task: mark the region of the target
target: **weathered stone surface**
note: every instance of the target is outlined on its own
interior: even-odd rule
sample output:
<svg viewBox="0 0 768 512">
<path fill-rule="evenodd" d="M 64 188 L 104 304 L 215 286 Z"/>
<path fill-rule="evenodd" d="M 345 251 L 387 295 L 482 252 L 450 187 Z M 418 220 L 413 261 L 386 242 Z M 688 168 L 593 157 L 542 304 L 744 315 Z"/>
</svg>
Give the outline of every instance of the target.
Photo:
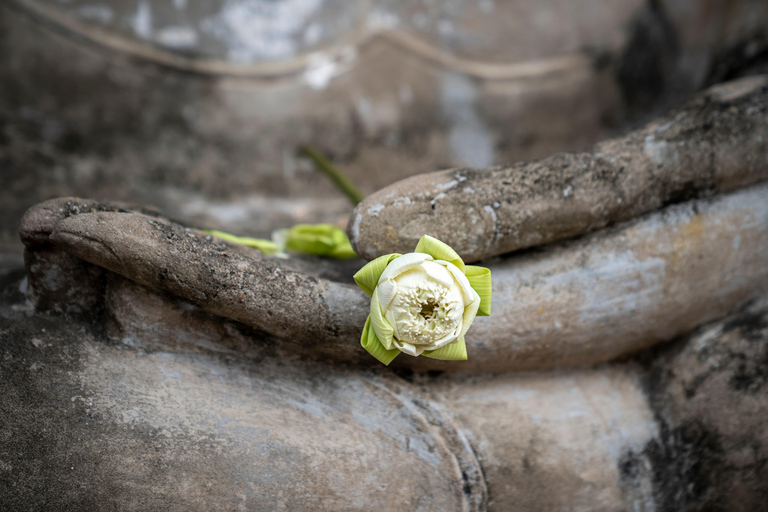
<svg viewBox="0 0 768 512">
<path fill-rule="evenodd" d="M 28 294 L 39 310 L 52 310 L 64 313 L 92 315 L 103 308 L 104 286 L 104 269 L 78 258 L 63 250 L 48 246 L 25 251 L 24 256 L 27 278 Z"/>
<path fill-rule="evenodd" d="M 350 356 L 357 348 L 344 342 L 358 338 L 368 313 L 367 296 L 353 285 L 344 285 L 297 272 L 278 264 L 276 260 L 254 260 L 230 250 L 228 246 L 211 243 L 178 225 L 161 223 L 143 216 L 113 212 L 82 214 L 64 219 L 57 224 L 49 238 L 53 243 L 78 257 L 130 278 L 153 289 L 184 299 L 213 313 L 240 321 L 273 335 L 292 340 L 314 350 L 320 356 L 326 353 L 329 343 L 334 344 L 334 350 Z"/>
<path fill-rule="evenodd" d="M 309 143 L 334 159 L 366 194 L 425 169 L 433 170 L 450 165 L 490 165 L 496 160 L 542 157 L 555 150 L 570 149 L 594 142 L 617 120 L 623 99 L 609 68 L 594 65 L 594 57 L 580 50 L 583 44 L 614 55 L 622 51 L 624 25 L 643 1 L 606 2 L 588 9 L 558 25 L 565 37 L 551 40 L 536 29 L 529 32 L 540 44 L 509 49 L 530 39 L 508 25 L 525 26 L 538 9 L 499 5 L 507 22 L 468 3 L 468 11 L 387 2 L 374 9 L 336 1 L 296 2 L 309 9 L 276 7 L 271 16 L 245 2 L 222 1 L 178 8 L 170 4 L 149 4 L 140 11 L 156 22 L 143 37 L 132 29 L 139 7 L 134 0 L 107 1 L 94 8 L 114 14 L 106 24 L 89 6 L 44 0 L 13 0 L 0 5 L 0 84 L 0 117 L 6 120 L 0 151 L 2 177 L 12 183 L 0 200 L 0 223 L 13 229 L 28 205 L 63 194 L 161 204 L 165 212 L 198 225 L 259 236 L 298 222 L 345 222 L 351 208 L 348 200 L 302 156 L 300 148 Z M 235 51 L 277 35 L 269 29 L 253 34 L 251 20 L 275 24 L 275 16 L 296 27 L 282 42 L 296 51 L 248 64 L 219 47 L 214 51 L 204 42 L 216 32 L 200 28 L 242 23 L 237 30 L 224 29 L 224 37 Z M 434 45 L 436 32 L 413 27 L 412 19 L 424 19 L 434 29 L 449 16 L 458 26 L 483 32 L 482 56 L 497 51 L 497 60 L 478 62 L 478 43 L 455 38 L 449 49 Z M 163 46 L 161 33 L 185 28 L 197 35 L 200 47 L 182 49 Z M 382 27 L 381 19 L 399 19 L 411 28 Z M 476 23 L 494 23 L 493 37 Z M 578 118 L 578 126 L 564 124 L 565 118 Z M 363 15 L 352 29 L 353 11 Z"/>
<path fill-rule="evenodd" d="M 437 407 L 423 400 L 414 388 L 391 374 L 374 374 L 317 363 L 303 364 L 294 359 L 174 352 L 173 330 L 151 341 L 165 346 L 165 351 L 147 352 L 137 345 L 109 343 L 82 324 L 67 319 L 15 309 L 4 303 L 0 312 L 0 376 L 0 502 L 6 510 L 171 510 L 392 510 L 484 510 L 487 497 L 480 467 L 469 446 Z"/>
<path fill-rule="evenodd" d="M 642 386 L 643 373 L 631 365 L 616 365 L 586 371 L 513 374 L 471 379 L 439 379 L 433 386 L 437 395 L 449 405 L 457 423 L 462 426 L 482 465 L 489 492 L 488 511 L 522 511 L 559 510 L 598 511 L 633 510 L 624 492 L 619 463 L 621 452 L 637 451 L 657 437 L 657 423 Z M 650 494 L 641 496 L 650 500 Z"/>
<path fill-rule="evenodd" d="M 708 200 L 697 200 L 670 207 L 617 228 L 539 251 L 487 262 L 493 273 L 494 299 L 492 316 L 477 320 L 468 334 L 471 365 L 488 370 L 495 368 L 531 369 L 561 365 L 590 364 L 611 359 L 678 336 L 705 322 L 719 318 L 768 289 L 768 184 Z"/>
<path fill-rule="evenodd" d="M 50 246 L 49 236 L 58 222 L 63 219 L 78 214 L 101 212 L 115 212 L 141 214 L 165 223 L 171 222 L 154 208 L 115 201 L 106 202 L 73 197 L 61 197 L 45 201 L 29 208 L 24 215 L 19 226 L 19 235 L 23 243 L 29 248 L 44 247 Z"/>
<path fill-rule="evenodd" d="M 0 253 L 0 509 L 19 510 L 503 510 L 756 510 L 768 502 L 764 385 L 768 321 L 764 301 L 635 361 L 612 362 L 603 367 L 493 375 L 473 363 L 444 365 L 451 372 L 425 371 L 427 360 L 403 358 L 390 369 L 379 367 L 352 340 L 308 341 L 302 332 L 271 336 L 192 304 L 184 295 L 197 289 L 153 284 L 153 289 L 79 258 L 49 238 L 58 225 L 100 212 L 74 211 L 25 219 L 30 292 Z M 309 141 L 337 159 L 369 191 L 418 171 L 488 160 L 517 161 L 584 145 L 631 110 L 656 102 L 668 84 L 688 91 L 714 76 L 732 77 L 765 64 L 766 40 L 752 37 L 768 10 L 764 0 L 581 1 L 571 17 L 559 13 L 574 2 L 373 2 L 369 20 L 403 24 L 359 47 L 356 61 L 290 62 L 293 80 L 216 78 L 177 70 L 200 56 L 161 47 L 177 12 L 199 12 L 215 4 L 106 0 L 97 6 L 78 1 L 12 0 L 0 6 L 0 173 L 4 177 L 0 210 L 0 251 L 29 203 L 58 195 L 108 196 L 162 204 L 164 210 L 202 225 L 264 236 L 273 228 L 301 220 L 337 222 L 348 209 L 328 184 L 296 157 L 296 146 Z M 538 340 L 539 347 L 515 357 L 525 369 L 586 362 L 668 336 L 756 294 L 764 282 L 764 217 L 753 196 L 738 195 L 686 204 L 575 241 L 489 262 L 502 292 L 495 308 L 514 320 L 500 326 L 493 316 L 475 328 L 494 326 L 506 352 Z M 258 267 L 298 271 L 297 282 L 347 282 L 351 271 L 309 258 L 274 261 L 165 221 L 112 207 L 104 209 L 163 234 L 180 230 L 201 240 L 199 260 L 188 244 L 150 244 L 158 257 L 114 263 L 131 276 L 162 269 L 159 258 L 183 249 L 187 269 L 222 262 L 214 254 L 229 253 Z M 31 15 L 31 4 L 70 14 L 84 23 L 114 22 L 106 39 L 139 38 L 135 53 L 69 31 L 71 26 Z M 107 247 L 130 240 L 131 232 L 100 230 L 79 249 L 110 262 Z M 297 1 L 273 4 L 358 9 L 345 3 Z M 322 91 L 307 85 L 330 66 L 336 70 Z M 440 22 L 424 32 L 420 8 L 439 13 Z M 588 319 L 602 339 L 580 337 Z M 224 0 L 218 5 L 253 6 L 253 1 Z M 228 72 L 254 69 L 217 61 Z M 205 287 L 232 282 L 203 278 Z M 563 336 L 551 333 L 564 316 Z M 733 53 L 710 58 L 717 47 Z M 502 63 L 509 55 L 531 61 Z M 264 310 L 252 316 L 259 327 Z"/>
<path fill-rule="evenodd" d="M 302 157 L 298 148 L 309 143 L 335 159 L 366 194 L 414 174 L 457 166 L 483 166 L 545 157 L 555 152 L 581 149 L 653 110 L 671 94 L 684 97 L 708 83 L 711 66 L 717 65 L 721 81 L 748 72 L 765 58 L 766 41 L 758 37 L 768 15 L 763 0 L 713 3 L 709 0 L 666 0 L 650 4 L 642 0 L 520 0 L 513 3 L 463 0 L 445 5 L 382 0 L 363 7 L 335 0 L 292 0 L 307 9 L 298 19 L 288 4 L 259 10 L 246 0 L 219 0 L 198 4 L 125 0 L 84 1 L 9 0 L 0 4 L 0 117 L 4 120 L 1 137 L 0 244 L 16 243 L 15 228 L 28 206 L 52 197 L 71 195 L 116 199 L 161 206 L 166 213 L 192 224 L 258 236 L 298 222 L 346 222 L 350 203 Z M 258 55 L 277 34 L 283 54 L 260 60 Z M 275 23 L 276 18 L 288 33 L 249 30 L 256 23 Z M 169 46 L 169 36 L 195 37 L 184 48 Z M 238 29 L 220 31 L 231 23 Z"/>
<path fill-rule="evenodd" d="M 254 360 L 279 354 L 283 357 L 297 358 L 296 351 L 290 356 L 292 346 L 286 342 L 281 343 L 265 334 L 251 329 L 240 323 L 210 313 L 188 302 L 155 292 L 145 286 L 112 272 L 105 271 L 105 289 L 101 297 L 105 314 L 100 320 L 107 334 L 125 346 L 149 352 L 199 353 L 227 357 L 239 354 Z"/>
<path fill-rule="evenodd" d="M 640 129 L 625 136 L 602 142 L 587 152 L 558 154 L 543 160 L 492 169 L 456 169 L 416 176 L 391 185 L 371 195 L 356 207 L 347 229 L 355 251 L 368 260 L 387 253 L 411 251 L 423 234 L 429 234 L 451 245 L 465 260 L 470 261 L 577 236 L 682 200 L 730 190 L 768 179 L 768 76 L 743 79 L 716 87 Z"/>
<path fill-rule="evenodd" d="M 139 292 L 141 286 L 112 274 L 107 283 L 127 302 L 144 299 L 145 316 L 131 316 L 126 331 L 139 336 L 115 339 L 72 317 L 43 314 L 26 305 L 16 283 L 0 292 L 0 503 L 12 510 L 230 510 L 363 510 L 490 510 L 672 510 L 690 512 L 718 504 L 729 510 L 759 510 L 765 498 L 765 353 L 768 343 L 768 301 L 756 301 L 750 308 L 673 342 L 665 349 L 644 354 L 640 364 L 630 361 L 579 370 L 498 375 L 418 373 L 303 361 L 278 346 L 266 349 L 233 324 L 217 322 L 219 331 L 200 332 L 202 318 L 189 309 L 171 323 L 167 311 L 155 317 L 165 330 L 153 332 L 140 324 L 168 299 Z M 209 336 L 223 342 L 220 350 L 200 342 Z"/>
<path fill-rule="evenodd" d="M 73 314 L 85 314 L 91 316 L 103 309 L 104 287 L 103 268 L 89 263 L 53 246 L 48 237 L 57 223 L 64 218 L 77 214 L 101 211 L 130 212 L 151 216 L 164 222 L 169 222 L 156 211 L 150 208 L 134 206 L 117 202 L 107 203 L 71 197 L 63 197 L 50 200 L 31 207 L 25 214 L 19 227 L 19 235 L 26 248 L 24 252 L 24 260 L 27 271 L 29 295 L 40 310 L 52 310 Z"/>
<path fill-rule="evenodd" d="M 492 316 L 476 319 L 468 335 L 470 361 L 453 363 L 401 356 L 392 365 L 406 368 L 499 371 L 596 364 L 675 337 L 699 325 L 721 316 L 768 289 L 768 186 L 762 185 L 723 196 L 676 205 L 609 230 L 538 251 L 485 262 L 493 272 L 494 299 Z M 127 277 L 155 291 L 196 305 L 211 313 L 229 318 L 280 338 L 307 357 L 375 364 L 359 346 L 359 338 L 369 307 L 369 299 L 352 284 L 331 281 L 289 268 L 290 261 L 253 256 L 173 224 L 126 212 L 96 212 L 74 215 L 57 221 L 48 241 L 74 256 Z"/>
<path fill-rule="evenodd" d="M 643 357 L 646 369 L 644 386 L 658 426 L 658 433 L 641 448 L 624 451 L 619 467 L 626 494 L 634 503 L 654 506 L 655 510 L 698 510 L 717 509 L 733 511 L 764 510 L 768 501 L 768 431 L 765 420 L 768 416 L 768 300 L 763 298 L 727 318 L 698 330 L 677 343 Z"/>
</svg>

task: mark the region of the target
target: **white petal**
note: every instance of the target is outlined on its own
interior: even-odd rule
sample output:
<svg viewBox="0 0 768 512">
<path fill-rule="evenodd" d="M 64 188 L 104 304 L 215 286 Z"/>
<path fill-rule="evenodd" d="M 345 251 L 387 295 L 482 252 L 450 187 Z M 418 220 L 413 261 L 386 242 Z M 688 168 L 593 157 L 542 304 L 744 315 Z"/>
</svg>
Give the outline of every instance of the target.
<svg viewBox="0 0 768 512">
<path fill-rule="evenodd" d="M 395 296 L 397 291 L 397 285 L 394 281 L 390 280 L 380 281 L 377 287 L 379 303 L 382 313 L 386 311 L 392 300 Z"/>
<path fill-rule="evenodd" d="M 469 305 L 475 300 L 479 301 L 480 298 L 471 286 L 468 280 L 462 271 L 452 263 L 441 260 L 436 260 L 435 262 L 445 266 L 447 269 L 453 276 L 457 283 L 461 288 L 465 302 L 465 306 Z"/>
<path fill-rule="evenodd" d="M 385 313 L 385 317 L 390 324 L 393 328 L 393 336 L 395 339 L 395 343 L 400 337 L 400 335 L 394 312 L 388 309 Z"/>
<path fill-rule="evenodd" d="M 426 271 L 427 275 L 436 281 L 446 286 L 451 286 L 455 281 L 451 273 L 446 268 L 446 266 L 432 261 L 426 261 L 422 264 L 422 268 Z"/>
<path fill-rule="evenodd" d="M 414 356 L 419 356 L 423 349 L 419 351 L 415 346 L 407 342 L 402 342 L 396 339 L 395 338 L 394 344 L 398 349 L 407 354 Z"/>
<path fill-rule="evenodd" d="M 458 334 L 462 329 L 462 324 L 460 323 L 455 331 L 441 339 L 436 341 L 426 348 L 426 350 L 435 350 L 442 347 L 455 341 L 459 338 Z"/>
<path fill-rule="evenodd" d="M 397 284 L 398 290 L 402 292 L 412 289 L 418 289 L 424 286 L 427 281 L 427 275 L 423 268 L 423 263 L 402 273 L 395 279 L 393 279 Z"/>
<path fill-rule="evenodd" d="M 385 280 L 392 279 L 396 277 L 404 272 L 413 268 L 428 260 L 432 260 L 432 257 L 426 254 L 420 253 L 409 253 L 401 256 L 390 262 L 379 278 L 379 283 Z"/>
<path fill-rule="evenodd" d="M 459 335 L 459 338 L 464 336 L 468 330 L 475 318 L 480 304 L 480 297 L 473 289 L 476 299 L 465 308 L 463 315 L 463 325 Z"/>
</svg>

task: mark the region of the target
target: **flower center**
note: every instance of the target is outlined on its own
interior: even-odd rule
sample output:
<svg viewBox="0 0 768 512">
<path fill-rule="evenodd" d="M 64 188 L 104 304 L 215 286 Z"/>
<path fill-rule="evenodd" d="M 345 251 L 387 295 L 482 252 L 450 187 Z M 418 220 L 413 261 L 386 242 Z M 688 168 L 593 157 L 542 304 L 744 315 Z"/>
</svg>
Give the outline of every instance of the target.
<svg viewBox="0 0 768 512">
<path fill-rule="evenodd" d="M 391 318 L 396 328 L 396 339 L 417 345 L 428 345 L 449 336 L 460 327 L 464 305 L 459 285 L 439 282 L 427 276 L 423 269 L 413 269 L 396 278 L 398 285 L 397 293 L 389 306 Z"/>
<path fill-rule="evenodd" d="M 422 303 L 421 308 L 420 315 L 426 320 L 430 319 L 433 315 L 436 307 L 437 307 L 437 303 L 432 298 L 428 298 L 426 302 Z"/>
</svg>

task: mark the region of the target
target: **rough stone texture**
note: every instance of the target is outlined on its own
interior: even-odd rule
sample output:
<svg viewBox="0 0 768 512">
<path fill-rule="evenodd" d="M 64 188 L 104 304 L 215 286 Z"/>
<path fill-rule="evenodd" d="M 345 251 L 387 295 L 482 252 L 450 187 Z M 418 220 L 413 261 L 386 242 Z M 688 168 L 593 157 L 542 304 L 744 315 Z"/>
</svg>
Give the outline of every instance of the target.
<svg viewBox="0 0 768 512">
<path fill-rule="evenodd" d="M 186 301 L 156 293 L 146 287 L 112 272 L 107 271 L 105 275 L 105 293 L 99 323 L 109 337 L 128 347 L 132 347 L 148 352 L 158 352 L 199 353 L 229 357 L 240 354 L 256 360 L 268 357 L 310 358 L 300 350 L 300 346 L 280 340 L 242 324 L 210 313 Z"/>
<path fill-rule="evenodd" d="M 4 186 L 0 192 L 0 242 L 19 258 L 15 228 L 28 206 L 53 197 L 74 195 L 154 204 L 187 223 L 259 236 L 300 221 L 346 223 L 350 203 L 299 154 L 298 147 L 309 142 L 334 159 L 366 194 L 411 175 L 456 166 L 485 166 L 544 157 L 558 151 L 578 150 L 608 135 L 612 129 L 654 114 L 661 105 L 699 89 L 714 74 L 727 78 L 754 71 L 765 58 L 766 42 L 758 36 L 768 16 L 763 0 L 729 2 L 705 0 L 615 1 L 611 0 L 419 3 L 384 0 L 353 7 L 349 2 L 293 0 L 272 5 L 239 0 L 198 3 L 124 0 L 10 0 L 0 5 L 0 171 Z M 284 54 L 258 57 L 273 44 L 289 49 Z M 251 26 L 273 27 L 254 35 Z"/>
<path fill-rule="evenodd" d="M 646 126 L 625 136 L 602 142 L 587 152 L 558 154 L 542 160 L 494 169 L 456 169 L 412 177 L 385 188 L 369 196 L 356 207 L 347 229 L 355 251 L 368 260 L 387 253 L 412 251 L 422 235 L 428 234 L 450 244 L 467 262 L 576 236 L 683 200 L 749 185 L 768 178 L 768 77 L 751 77 L 715 87 L 683 106 L 673 110 Z"/>
<path fill-rule="evenodd" d="M 616 365 L 579 372 L 547 372 L 478 377 L 473 379 L 439 379 L 435 385 L 438 395 L 450 405 L 457 423 L 464 428 L 482 466 L 489 491 L 488 510 L 538 511 L 543 510 L 595 511 L 632 510 L 624 493 L 617 456 L 625 452 L 639 450 L 656 438 L 658 428 L 641 384 L 642 374 L 633 366 Z"/>
<path fill-rule="evenodd" d="M 730 194 L 676 205 L 606 231 L 537 251 L 484 262 L 492 270 L 494 293 L 492 316 L 476 319 L 468 334 L 469 362 L 455 363 L 400 356 L 393 366 L 427 369 L 501 371 L 587 365 L 602 362 L 678 336 L 701 324 L 724 315 L 768 289 L 768 186 L 763 185 Z M 176 224 L 129 212 L 91 212 L 60 219 L 53 227 L 48 243 L 68 254 L 117 273 L 160 293 L 196 305 L 211 313 L 232 319 L 277 337 L 306 357 L 377 365 L 359 346 L 359 337 L 369 309 L 369 298 L 347 279 L 342 283 L 290 268 L 291 261 L 268 258 L 214 240 Z M 46 288 L 32 280 L 32 288 L 43 294 Z"/>
<path fill-rule="evenodd" d="M 659 511 L 700 510 L 752 511 L 765 509 L 768 502 L 768 430 L 764 424 L 768 413 L 768 302 L 764 300 L 755 302 L 725 320 L 700 329 L 683 340 L 643 358 L 647 371 L 644 385 L 658 425 L 658 434 L 639 449 L 628 449 L 622 455 L 619 468 L 627 495 L 637 494 L 633 501 Z"/>
<path fill-rule="evenodd" d="M 663 0 L 640 6 L 636 0 L 591 2 L 372 2 L 367 22 L 402 23 L 367 39 L 350 61 L 333 28 L 315 41 L 303 38 L 314 22 L 343 27 L 344 17 L 297 17 L 292 7 L 312 5 L 324 13 L 336 0 L 271 2 L 301 22 L 299 53 L 321 48 L 330 61 L 310 62 L 309 55 L 270 64 L 253 76 L 253 66 L 217 61 L 218 71 L 202 72 L 193 66 L 210 57 L 167 45 L 189 12 L 217 8 L 216 3 L 70 0 L 13 0 L 0 6 L 0 245 L 0 509 L 15 510 L 523 510 L 756 510 L 766 504 L 765 355 L 767 324 L 765 301 L 634 360 L 576 369 L 490 375 L 480 365 L 420 366 L 425 360 L 401 358 L 389 370 L 379 366 L 351 339 L 307 340 L 303 332 L 281 339 L 252 328 L 264 324 L 287 336 L 258 310 L 251 327 L 197 307 L 199 287 L 153 281 L 163 255 L 208 286 L 239 284 L 204 266 L 227 270 L 221 254 L 254 266 L 253 275 L 277 267 L 312 290 L 345 289 L 357 260 L 340 264 L 300 258 L 275 261 L 132 208 L 83 209 L 93 202 L 68 198 L 31 211 L 22 226 L 29 268 L 25 279 L 16 234 L 17 221 L 30 204 L 55 196 L 76 194 L 153 203 L 190 224 L 264 236 L 275 228 L 303 220 L 340 222 L 350 207 L 296 152 L 307 141 L 336 159 L 367 192 L 417 172 L 458 165 L 537 158 L 590 143 L 619 121 L 652 115 L 672 88 L 685 95 L 705 82 L 753 73 L 766 63 L 766 39 L 759 37 L 768 7 L 764 1 Z M 477 335 L 492 324 L 512 352 L 511 331 L 540 346 L 517 356 L 530 369 L 555 364 L 585 364 L 668 337 L 756 295 L 765 282 L 765 191 L 755 186 L 751 192 L 666 209 L 603 233 L 490 262 L 497 282 L 496 316 L 516 304 L 522 311 L 513 325 L 478 319 Z M 129 275 L 145 276 L 149 287 L 78 258 L 49 238 L 59 224 L 84 227 L 82 218 L 122 220 L 74 244 Z M 115 260 L 106 248 L 139 234 L 113 229 L 122 225 L 180 237 L 178 246 L 146 236 L 142 260 Z M 94 28 L 115 5 L 106 40 L 131 39 L 134 47 L 113 46 L 63 22 L 75 20 Z M 588 319 L 600 336 L 587 341 L 569 330 Z M 53 19 L 27 9 L 32 4 L 67 14 Z M 181 263 L 178 248 L 200 250 Z M 666 326 L 660 337 L 643 315 Z M 255 6 L 252 1 L 228 0 L 222 6 Z M 578 319 L 553 333 L 561 316 Z M 358 293 L 323 300 L 356 301 Z M 216 307 L 215 296 L 199 303 Z"/>
<path fill-rule="evenodd" d="M 202 328 L 200 312 L 186 307 L 175 320 L 157 311 L 167 299 L 140 291 L 141 286 L 109 273 L 116 299 L 145 312 L 144 316 L 126 315 L 125 336 L 108 335 L 97 326 L 70 317 L 37 312 L 19 290 L 19 278 L 6 280 L 0 294 L 0 503 L 10 510 L 277 510 L 487 510 L 492 511 L 577 510 L 760 510 L 765 498 L 765 357 L 768 344 L 768 300 L 755 301 L 750 308 L 634 360 L 579 370 L 495 375 L 397 371 L 304 361 L 236 323 L 217 322 L 213 331 Z M 150 329 L 152 314 L 163 331 Z"/>
<path fill-rule="evenodd" d="M 162 222 L 170 222 L 153 209 L 118 203 L 108 203 L 70 198 L 57 198 L 34 206 L 27 211 L 20 226 L 19 235 L 26 247 L 24 254 L 24 261 L 27 271 L 29 295 L 38 309 L 90 316 L 103 308 L 104 286 L 103 268 L 89 263 L 53 246 L 49 239 L 50 233 L 59 221 L 70 216 L 85 213 L 105 211 L 129 213 L 133 212 L 140 215 L 148 215 Z"/>
<path fill-rule="evenodd" d="M 115 201 L 107 202 L 83 199 L 75 197 L 62 197 L 45 201 L 31 207 L 27 210 L 19 226 L 19 235 L 23 243 L 30 248 L 47 247 L 51 245 L 49 237 L 54 228 L 60 220 L 76 215 L 88 213 L 107 212 L 133 213 L 151 217 L 160 222 L 167 223 L 172 222 L 154 208 L 129 204 Z"/>
<path fill-rule="evenodd" d="M 472 357 L 481 368 L 534 368 L 559 365 L 588 364 L 607 360 L 682 334 L 702 323 L 719 317 L 768 290 L 768 186 L 764 185 L 711 200 L 698 200 L 668 208 L 622 227 L 561 245 L 488 263 L 493 273 L 494 297 L 492 316 L 474 324 L 469 337 Z"/>
<path fill-rule="evenodd" d="M 170 294 L 198 305 L 213 313 L 247 323 L 274 335 L 305 345 L 307 350 L 323 355 L 329 343 L 333 343 L 336 350 L 349 353 L 354 349 L 344 342 L 358 338 L 368 313 L 368 297 L 355 286 L 336 283 L 281 267 L 275 260 L 253 260 L 231 251 L 225 246 L 211 243 L 177 225 L 164 224 L 139 215 L 105 212 L 78 215 L 59 221 L 50 237 L 52 243 L 78 257 L 128 277 L 155 290 Z"/>
<path fill-rule="evenodd" d="M 483 510 L 486 497 L 478 463 L 451 425 L 436 409 L 413 394 L 407 385 L 391 375 L 378 375 L 319 364 L 303 365 L 289 357 L 265 358 L 172 351 L 173 339 L 157 338 L 166 351 L 149 353 L 136 345 L 107 343 L 82 324 L 3 305 L 1 323 L 3 328 L 0 391 L 0 501 L 7 510 L 318 510 L 400 510 L 420 507 L 424 510 Z"/>
<path fill-rule="evenodd" d="M 39 247 L 32 251 L 25 251 L 24 260 L 27 272 L 29 295 L 37 308 L 43 310 L 52 310 L 64 313 L 90 315 L 95 311 L 103 307 L 104 285 L 103 268 L 86 262 L 62 250 L 52 247 Z"/>
<path fill-rule="evenodd" d="M 543 156 L 555 150 L 582 147 L 604 134 L 622 100 L 608 68 L 594 68 L 592 58 L 560 40 L 538 57 L 544 60 L 479 63 L 450 53 L 406 32 L 372 27 L 362 40 L 351 41 L 339 33 L 340 44 L 312 48 L 298 55 L 252 66 L 225 55 L 201 55 L 178 49 L 169 51 L 155 40 L 118 37 L 139 11 L 136 2 L 112 2 L 99 6 L 113 9 L 121 30 L 98 31 L 98 20 L 85 20 L 66 13 L 70 8 L 78 14 L 91 5 L 15 0 L 0 7 L 0 54 L 5 65 L 0 69 L 2 134 L 0 145 L 4 176 L 13 185 L 3 191 L 2 226 L 15 226 L 27 206 L 54 196 L 77 195 L 161 205 L 168 214 L 202 225 L 260 236 L 298 222 L 345 222 L 351 205 L 300 153 L 299 148 L 310 143 L 339 163 L 366 194 L 415 173 L 455 165 L 491 165 L 494 161 Z M 620 52 L 622 21 L 632 17 L 637 0 L 631 0 L 611 9 L 606 5 L 602 18 L 586 17 L 577 39 L 605 43 L 606 51 Z M 158 24 L 172 6 L 145 2 Z M 207 9 L 207 5 L 186 8 L 192 18 Z M 564 130 L 564 112 L 579 125 Z M 230 2 L 254 14 L 247 2 Z M 438 23 L 439 13 L 428 13 L 429 23 Z M 575 30 L 571 22 L 560 25 L 565 33 Z M 519 12 L 506 13 L 520 23 Z M 153 26 L 155 36 L 167 27 Z M 511 34 L 505 27 L 497 35 Z"/>
</svg>

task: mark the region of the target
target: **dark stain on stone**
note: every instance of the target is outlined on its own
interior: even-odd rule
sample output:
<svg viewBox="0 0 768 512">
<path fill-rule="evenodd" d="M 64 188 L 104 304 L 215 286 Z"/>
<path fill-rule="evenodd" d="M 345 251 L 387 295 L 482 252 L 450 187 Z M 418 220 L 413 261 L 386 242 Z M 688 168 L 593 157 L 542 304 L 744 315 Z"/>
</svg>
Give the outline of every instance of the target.
<svg viewBox="0 0 768 512">
<path fill-rule="evenodd" d="M 472 484 L 470 481 L 469 477 L 466 472 L 467 471 L 462 471 L 462 480 L 463 484 L 462 489 L 465 496 L 471 496 L 472 494 Z"/>
<path fill-rule="evenodd" d="M 755 311 L 751 309 L 752 303 L 748 303 L 741 311 L 734 315 L 724 323 L 723 330 L 726 331 L 737 330 L 744 336 L 749 339 L 755 341 L 764 338 L 764 332 L 768 323 L 765 312 Z"/>
<path fill-rule="evenodd" d="M 725 332 L 737 331 L 742 338 L 752 346 L 751 354 L 733 353 L 732 358 L 735 368 L 730 379 L 729 383 L 734 390 L 754 394 L 766 389 L 768 382 L 768 335 L 768 316 L 765 312 L 755 311 L 747 307 L 725 323 L 723 328 Z"/>
<path fill-rule="evenodd" d="M 768 505 L 768 454 L 764 441 L 764 419 L 768 413 L 768 385 L 768 303 L 751 302 L 730 316 L 665 345 L 650 350 L 635 359 L 644 370 L 644 386 L 658 426 L 658 434 L 641 448 L 626 449 L 617 464 L 626 500 L 634 505 L 651 500 L 657 511 L 765 510 Z M 729 425 L 725 418 L 737 418 L 737 426 Z"/>
<path fill-rule="evenodd" d="M 701 190 L 694 181 L 688 181 L 669 191 L 666 202 L 668 205 L 682 203 L 701 196 Z"/>
<path fill-rule="evenodd" d="M 652 484 L 654 500 L 660 511 L 703 510 L 721 510 L 718 496 L 713 485 L 723 470 L 723 449 L 718 435 L 699 421 L 693 420 L 672 428 L 665 421 L 660 421 L 660 432 L 658 437 L 649 441 L 638 454 L 630 450 L 624 453 L 620 459 L 619 466 L 621 478 L 626 481 L 636 481 L 642 478 L 649 478 Z"/>
<path fill-rule="evenodd" d="M 616 77 L 628 106 L 632 110 L 638 111 L 648 107 L 664 93 L 672 64 L 678 49 L 677 39 L 672 26 L 665 14 L 659 0 L 651 0 L 636 16 L 631 24 L 628 42 L 618 60 L 616 71 Z"/>
<path fill-rule="evenodd" d="M 160 285 L 165 282 L 168 276 L 168 270 L 166 269 L 161 269 L 157 274 L 157 281 L 158 285 Z"/>
<path fill-rule="evenodd" d="M 744 31 L 737 43 L 726 47 L 715 53 L 712 58 L 706 83 L 710 85 L 754 74 L 760 74 L 768 72 L 768 28 L 762 26 L 752 31 Z"/>
<path fill-rule="evenodd" d="M 768 352 L 766 352 L 761 359 L 754 361 L 743 361 L 739 363 L 729 383 L 735 390 L 755 393 L 761 390 L 765 386 L 768 379 Z"/>
<path fill-rule="evenodd" d="M 405 381 L 409 383 L 414 383 L 415 374 L 413 370 L 408 368 L 393 368 L 393 373 Z"/>
<path fill-rule="evenodd" d="M 599 47 L 589 46 L 583 49 L 584 53 L 591 58 L 593 70 L 598 73 L 608 70 L 615 64 L 615 57 L 611 52 Z"/>
</svg>

